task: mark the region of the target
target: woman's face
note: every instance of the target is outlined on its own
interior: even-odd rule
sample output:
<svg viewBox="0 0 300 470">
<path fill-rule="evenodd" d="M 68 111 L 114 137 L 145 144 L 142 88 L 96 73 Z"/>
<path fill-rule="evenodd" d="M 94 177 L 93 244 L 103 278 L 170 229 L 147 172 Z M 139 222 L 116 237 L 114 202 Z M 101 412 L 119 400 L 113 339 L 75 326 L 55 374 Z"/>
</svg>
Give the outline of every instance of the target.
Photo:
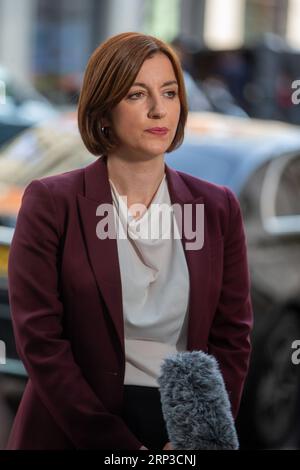
<svg viewBox="0 0 300 470">
<path fill-rule="evenodd" d="M 111 112 L 111 119 L 110 124 L 120 144 L 114 153 L 129 159 L 147 159 L 159 156 L 164 154 L 174 139 L 179 121 L 181 105 L 178 93 L 178 85 L 171 61 L 165 54 L 157 53 L 154 56 L 145 60 L 136 78 L 134 83 L 125 97 Z M 152 134 L 147 129 L 161 127 L 168 128 L 167 134 Z"/>
</svg>

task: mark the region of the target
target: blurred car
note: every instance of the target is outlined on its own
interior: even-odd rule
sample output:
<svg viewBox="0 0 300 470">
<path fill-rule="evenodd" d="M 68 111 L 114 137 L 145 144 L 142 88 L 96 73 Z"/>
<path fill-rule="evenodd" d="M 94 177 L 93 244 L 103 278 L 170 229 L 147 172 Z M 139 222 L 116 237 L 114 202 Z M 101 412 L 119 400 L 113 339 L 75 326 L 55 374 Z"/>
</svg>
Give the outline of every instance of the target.
<svg viewBox="0 0 300 470">
<path fill-rule="evenodd" d="M 26 373 L 23 366 L 16 353 L 9 308 L 7 286 L 7 265 L 10 242 L 13 234 L 13 228 L 0 227 L 0 340 L 5 341 L 6 357 L 6 364 L 0 363 L 0 420 L 1 424 L 0 429 L 0 449 L 4 449 L 12 423 L 14 414 L 24 388 L 26 381 Z"/>
<path fill-rule="evenodd" d="M 62 114 L 55 119 L 36 125 L 25 131 L 3 147 L 0 151 L 0 225 L 11 226 L 15 225 L 16 218 L 25 186 L 33 179 L 73 169 L 93 161 L 96 158 L 87 152 L 79 135 L 75 113 L 71 112 Z"/>
<path fill-rule="evenodd" d="M 76 115 L 72 113 L 63 113 L 53 120 L 37 124 L 23 132 L 9 143 L 4 145 L 0 152 L 0 339 L 6 343 L 6 364 L 0 364 L 0 449 L 4 447 L 14 415 L 24 389 L 27 379 L 27 375 L 16 351 L 9 308 L 8 294 L 7 271 L 9 248 L 13 233 L 17 215 L 25 187 L 32 179 L 77 168 L 85 165 L 94 161 L 95 157 L 88 153 L 84 146 L 77 130 Z"/>
<path fill-rule="evenodd" d="M 10 74 L 8 70 L 0 66 L 1 101 L 0 104 L 0 146 L 5 142 L 9 140 L 27 128 L 37 123 L 53 118 L 58 115 L 58 111 L 47 99 L 35 90 L 31 85 L 18 81 Z"/>
<path fill-rule="evenodd" d="M 237 424 L 242 448 L 274 448 L 299 447 L 299 426 L 297 418 L 300 392 L 299 371 L 291 360 L 293 340 L 300 338 L 300 146 L 300 133 L 298 127 L 276 122 L 270 122 L 218 115 L 214 113 L 189 113 L 184 145 L 170 154 L 166 154 L 166 163 L 178 170 L 183 171 L 203 179 L 230 187 L 239 198 L 245 222 L 252 287 L 252 296 L 255 318 L 252 359 Z M 40 126 L 27 132 L 4 150 L 0 155 L 0 172 L 6 184 L 19 189 L 21 195 L 25 185 L 32 179 L 84 166 L 95 158 L 87 153 L 78 134 L 75 116 L 70 115 L 51 125 Z M 10 320 L 7 293 L 7 262 L 10 239 L 13 233 L 13 227 L 2 227 L 2 243 L 0 237 L 0 257 L 2 269 L 2 288 L 0 308 L 0 324 L 1 338 L 7 343 L 7 364 L 0 367 L 4 376 L 21 384 L 26 380 L 26 373 L 16 354 Z M 17 403 L 23 388 L 10 386 L 5 399 L 9 400 L 13 389 L 18 391 L 11 403 Z M 15 216 L 21 202 L 15 199 Z M 8 208 L 10 196 L 5 202 Z"/>
<path fill-rule="evenodd" d="M 166 162 L 177 169 L 209 181 L 230 187 L 239 198 L 244 217 L 247 240 L 254 312 L 253 351 L 250 367 L 237 424 L 242 448 L 300 448 L 299 412 L 300 382 L 300 369 L 292 363 L 292 342 L 300 338 L 300 131 L 298 127 L 282 123 L 240 119 L 217 116 L 192 114 L 189 118 L 187 147 L 183 146 L 173 153 L 166 156 Z"/>
</svg>

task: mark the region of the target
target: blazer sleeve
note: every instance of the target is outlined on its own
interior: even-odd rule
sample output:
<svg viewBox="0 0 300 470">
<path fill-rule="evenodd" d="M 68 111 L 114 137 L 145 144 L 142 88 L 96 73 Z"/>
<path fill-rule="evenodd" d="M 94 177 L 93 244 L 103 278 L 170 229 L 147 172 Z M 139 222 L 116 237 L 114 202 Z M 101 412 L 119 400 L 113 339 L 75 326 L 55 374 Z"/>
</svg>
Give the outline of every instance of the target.
<svg viewBox="0 0 300 470">
<path fill-rule="evenodd" d="M 227 229 L 224 238 L 223 278 L 221 292 L 210 332 L 208 346 L 208 352 L 215 356 L 219 364 L 231 404 L 233 417 L 237 417 L 244 384 L 248 370 L 251 350 L 250 335 L 253 323 L 253 314 L 250 293 L 250 278 L 248 266 L 246 240 L 240 206 L 236 197 L 230 189 L 225 187 L 225 191 L 227 195 L 229 212 Z"/>
<path fill-rule="evenodd" d="M 85 379 L 73 356 L 70 343 L 64 336 L 62 324 L 63 324 L 64 307 L 58 295 L 58 268 L 60 238 L 54 201 L 48 187 L 40 180 L 33 180 L 27 187 L 24 193 L 10 250 L 8 269 L 9 297 L 17 351 L 22 360 L 35 389 L 44 405 L 57 423 L 77 449 L 139 449 L 142 444 L 131 432 L 120 417 L 108 412 Z"/>
</svg>

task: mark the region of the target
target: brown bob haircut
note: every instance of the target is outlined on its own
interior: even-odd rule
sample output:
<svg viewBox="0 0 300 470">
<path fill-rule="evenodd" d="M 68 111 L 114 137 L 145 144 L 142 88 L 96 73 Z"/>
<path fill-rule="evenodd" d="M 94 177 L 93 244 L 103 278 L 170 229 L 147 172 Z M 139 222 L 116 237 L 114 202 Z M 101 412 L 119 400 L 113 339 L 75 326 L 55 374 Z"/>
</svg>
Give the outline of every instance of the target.
<svg viewBox="0 0 300 470">
<path fill-rule="evenodd" d="M 102 132 L 102 117 L 109 119 L 111 110 L 125 97 L 133 83 L 145 59 L 152 57 L 156 53 L 164 53 L 171 61 L 178 84 L 178 91 L 181 107 L 179 122 L 175 136 L 167 152 L 170 152 L 181 145 L 184 137 L 184 130 L 187 118 L 188 110 L 186 94 L 180 61 L 175 51 L 167 44 L 161 40 L 152 36 L 134 32 L 125 32 L 109 38 L 101 44 L 92 54 L 87 65 L 79 99 L 78 112 L 78 126 L 83 141 L 89 152 L 97 156 L 108 153 L 119 144 L 111 129 Z"/>
</svg>

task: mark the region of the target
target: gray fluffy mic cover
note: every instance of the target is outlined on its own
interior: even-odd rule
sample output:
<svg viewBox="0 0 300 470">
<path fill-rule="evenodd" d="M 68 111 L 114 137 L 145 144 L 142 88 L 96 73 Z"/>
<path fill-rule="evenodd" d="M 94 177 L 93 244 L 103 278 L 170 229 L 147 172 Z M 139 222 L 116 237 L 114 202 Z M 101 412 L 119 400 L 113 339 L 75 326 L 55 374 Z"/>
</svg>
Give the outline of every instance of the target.
<svg viewBox="0 0 300 470">
<path fill-rule="evenodd" d="M 162 409 L 170 441 L 174 449 L 189 450 L 205 450 L 238 449 L 239 445 L 229 400 L 218 364 L 214 357 L 201 351 L 185 351 L 168 356 L 161 365 L 161 374 L 158 379 Z"/>
</svg>

